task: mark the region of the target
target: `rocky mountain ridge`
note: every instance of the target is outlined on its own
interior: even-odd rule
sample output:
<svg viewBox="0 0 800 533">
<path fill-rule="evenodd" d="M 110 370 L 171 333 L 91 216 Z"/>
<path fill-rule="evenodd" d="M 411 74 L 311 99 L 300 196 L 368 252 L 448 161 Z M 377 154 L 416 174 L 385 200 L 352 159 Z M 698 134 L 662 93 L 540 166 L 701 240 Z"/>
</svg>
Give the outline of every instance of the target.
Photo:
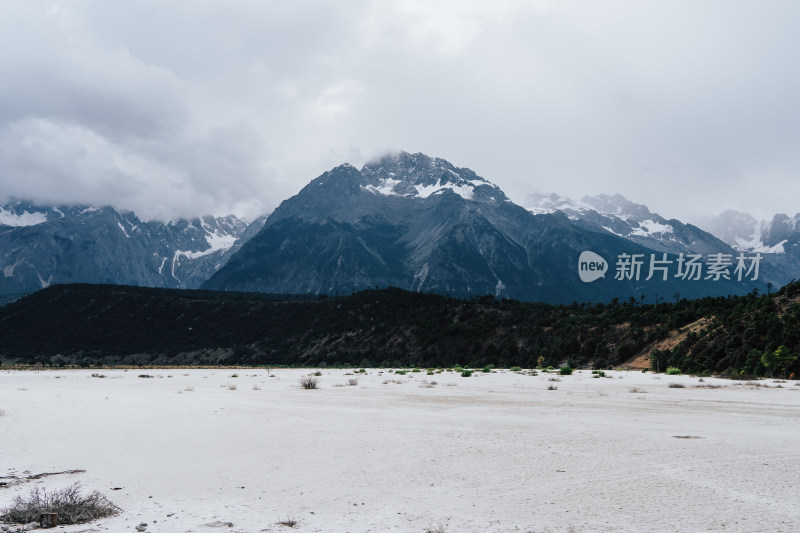
<svg viewBox="0 0 800 533">
<path fill-rule="evenodd" d="M 70 206 L 37 206 L 22 202 L 13 202 L 0 207 L 0 294 L 19 294 L 31 292 L 57 283 L 108 283 L 171 288 L 196 288 L 224 263 L 241 245 L 242 241 L 260 228 L 263 218 L 252 224 L 235 216 L 182 219 L 167 222 L 143 221 L 131 212 L 119 211 L 112 207 Z"/>
</svg>

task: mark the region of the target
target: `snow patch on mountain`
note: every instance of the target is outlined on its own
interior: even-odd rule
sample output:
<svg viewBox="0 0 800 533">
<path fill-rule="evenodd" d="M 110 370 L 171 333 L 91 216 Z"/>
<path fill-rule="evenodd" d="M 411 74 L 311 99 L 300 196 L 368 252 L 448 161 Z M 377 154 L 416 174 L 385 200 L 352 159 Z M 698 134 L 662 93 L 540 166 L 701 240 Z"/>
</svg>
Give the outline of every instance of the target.
<svg viewBox="0 0 800 533">
<path fill-rule="evenodd" d="M 46 213 L 36 212 L 30 212 L 25 210 L 21 213 L 15 213 L 3 207 L 0 207 L 0 225 L 19 227 L 31 226 L 43 223 L 47 221 Z"/>
<path fill-rule="evenodd" d="M 237 240 L 237 237 L 225 233 L 213 232 L 205 235 L 205 238 L 210 247 L 205 250 L 195 252 L 191 251 L 175 251 L 176 257 L 180 256 L 184 256 L 190 259 L 194 259 L 215 253 L 219 251 L 225 251 L 231 248 Z"/>
<path fill-rule="evenodd" d="M 472 200 L 474 197 L 474 186 L 470 181 L 462 185 L 457 185 L 449 183 L 443 185 L 440 179 L 436 184 L 430 186 L 426 186 L 418 184 L 415 187 L 417 194 L 420 198 L 426 198 L 433 194 L 441 192 L 448 189 L 467 200 Z"/>
<path fill-rule="evenodd" d="M 733 248 L 738 251 L 755 253 L 774 254 L 784 254 L 785 252 L 784 245 L 789 241 L 786 239 L 772 246 L 765 245 L 763 241 L 757 236 L 750 239 L 737 238 Z"/>
<path fill-rule="evenodd" d="M 124 227 L 121 223 L 122 222 L 117 221 L 117 224 L 121 231 L 122 231 L 126 238 L 130 238 L 130 236 Z"/>
<path fill-rule="evenodd" d="M 673 233 L 673 227 L 668 224 L 662 224 L 651 219 L 647 219 L 639 223 L 639 228 L 635 228 L 630 235 L 641 236 L 650 236 L 659 233 Z"/>
</svg>

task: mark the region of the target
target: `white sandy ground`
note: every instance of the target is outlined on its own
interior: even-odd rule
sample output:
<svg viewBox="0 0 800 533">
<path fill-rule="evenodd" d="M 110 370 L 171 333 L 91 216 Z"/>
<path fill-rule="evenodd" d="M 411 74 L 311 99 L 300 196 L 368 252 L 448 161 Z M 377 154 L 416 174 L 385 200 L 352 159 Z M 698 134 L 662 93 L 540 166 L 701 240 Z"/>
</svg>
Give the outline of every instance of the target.
<svg viewBox="0 0 800 533">
<path fill-rule="evenodd" d="M 420 532 L 441 525 L 447 532 L 690 531 L 800 532 L 800 385 L 763 380 L 765 389 L 707 377 L 704 383 L 724 385 L 718 389 L 694 388 L 699 378 L 610 371 L 611 378 L 593 379 L 587 370 L 551 383 L 547 374 L 532 376 L 503 371 L 464 378 L 457 373 L 396 375 L 372 369 L 356 386 L 344 386 L 347 370 L 324 370 L 318 390 L 302 390 L 297 383 L 309 370 L 273 370 L 273 378 L 264 369 L 0 372 L 0 477 L 84 469 L 86 473 L 54 476 L 0 488 L 0 508 L 37 486 L 53 490 L 79 481 L 85 491 L 99 490 L 125 511 L 116 517 L 55 530 L 71 532 L 132 532 L 143 521 L 149 532 Z M 298 521 L 294 529 L 277 524 L 288 518 Z M 439 384 L 431 389 L 419 386 L 434 379 Z M 684 383 L 686 388 L 668 388 L 670 382 Z"/>
</svg>

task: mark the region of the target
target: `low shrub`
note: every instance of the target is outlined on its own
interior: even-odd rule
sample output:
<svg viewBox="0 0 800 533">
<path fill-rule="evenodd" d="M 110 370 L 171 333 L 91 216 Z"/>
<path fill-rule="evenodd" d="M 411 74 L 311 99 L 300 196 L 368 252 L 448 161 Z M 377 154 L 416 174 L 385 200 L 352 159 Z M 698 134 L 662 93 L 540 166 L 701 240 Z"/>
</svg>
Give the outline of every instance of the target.
<svg viewBox="0 0 800 533">
<path fill-rule="evenodd" d="M 522 368 L 518 366 L 515 366 L 510 368 L 510 371 L 515 372 L 523 371 L 522 370 Z"/>
<path fill-rule="evenodd" d="M 359 379 L 355 378 L 350 378 L 349 380 L 348 378 L 347 385 L 350 386 L 357 386 L 359 382 Z"/>
<path fill-rule="evenodd" d="M 666 371 L 667 375 L 679 375 L 681 374 L 681 370 L 679 368 L 675 367 L 668 367 Z"/>
<path fill-rule="evenodd" d="M 98 491 L 91 492 L 87 497 L 80 494 L 80 485 L 76 483 L 61 490 L 48 492 L 44 489 L 36 488 L 31 491 L 30 496 L 26 499 L 21 496 L 15 497 L 11 506 L 0 511 L 0 520 L 12 523 L 25 523 L 38 522 L 42 513 L 58 513 L 58 523 L 65 525 L 83 523 L 115 515 L 121 510 L 117 507 Z"/>
<path fill-rule="evenodd" d="M 558 388 L 558 387 L 554 385 L 549 385 L 551 386 L 548 386 L 547 390 L 557 390 Z"/>
<path fill-rule="evenodd" d="M 563 366 L 560 370 L 560 374 L 563 375 L 570 375 L 573 373 L 573 369 L 571 367 L 567 366 Z"/>
<path fill-rule="evenodd" d="M 495 367 L 495 365 L 491 364 L 484 366 L 481 371 L 484 373 L 490 373 Z"/>
<path fill-rule="evenodd" d="M 317 371 L 312 374 L 315 376 L 322 376 L 322 372 L 321 371 Z"/>
<path fill-rule="evenodd" d="M 300 378 L 300 384 L 303 389 L 316 389 L 318 386 L 318 378 L 311 376 L 304 376 Z"/>
<path fill-rule="evenodd" d="M 685 385 L 681 383 L 673 382 L 672 382 L 668 384 L 669 389 L 670 388 L 685 388 Z"/>
<path fill-rule="evenodd" d="M 472 375 L 473 371 L 471 370 L 464 370 L 461 372 L 461 376 L 464 377 L 469 377 Z"/>
</svg>

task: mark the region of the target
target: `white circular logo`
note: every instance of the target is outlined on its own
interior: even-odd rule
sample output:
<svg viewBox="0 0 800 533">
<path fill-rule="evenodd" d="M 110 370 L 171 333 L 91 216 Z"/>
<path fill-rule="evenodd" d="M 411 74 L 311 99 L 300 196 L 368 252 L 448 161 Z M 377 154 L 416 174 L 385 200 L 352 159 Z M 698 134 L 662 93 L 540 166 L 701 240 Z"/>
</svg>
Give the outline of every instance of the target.
<svg viewBox="0 0 800 533">
<path fill-rule="evenodd" d="M 580 255 L 578 263 L 578 271 L 580 279 L 584 282 L 592 282 L 600 278 L 605 276 L 608 268 L 608 264 L 603 257 L 591 251 L 583 251 Z"/>
</svg>

